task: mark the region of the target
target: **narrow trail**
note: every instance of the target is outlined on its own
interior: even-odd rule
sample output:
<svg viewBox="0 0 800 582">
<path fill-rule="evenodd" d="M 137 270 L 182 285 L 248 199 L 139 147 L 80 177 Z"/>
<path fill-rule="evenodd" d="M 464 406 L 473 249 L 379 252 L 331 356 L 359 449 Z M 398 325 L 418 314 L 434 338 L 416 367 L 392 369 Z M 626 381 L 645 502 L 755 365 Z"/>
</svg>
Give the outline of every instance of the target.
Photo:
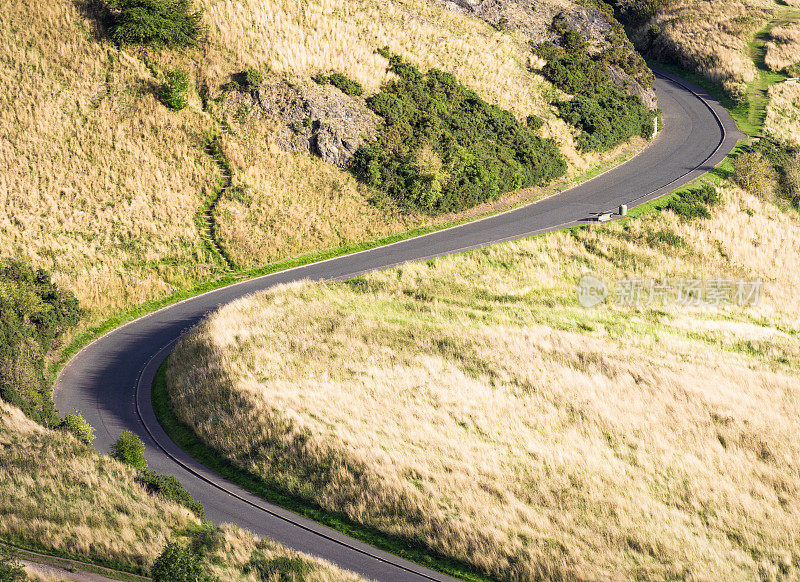
<svg viewBox="0 0 800 582">
<path fill-rule="evenodd" d="M 756 33 L 754 38 L 748 45 L 748 53 L 758 71 L 758 78 L 748 85 L 746 92 L 749 105 L 748 121 L 760 130 L 762 129 L 766 118 L 766 112 L 769 101 L 769 89 L 774 85 L 784 81 L 788 76 L 784 73 L 770 70 L 765 61 L 767 49 L 767 43 L 771 38 L 771 32 L 776 27 L 798 22 L 800 18 L 800 10 L 792 7 L 784 7 L 775 12 L 772 19 L 766 26 Z"/>
<path fill-rule="evenodd" d="M 201 234 L 224 263 L 226 272 L 231 273 L 236 271 L 234 263 L 219 242 L 218 225 L 215 218 L 215 210 L 221 198 L 231 186 L 232 180 L 230 165 L 219 147 L 218 140 L 213 140 L 206 145 L 205 150 L 219 168 L 222 181 L 220 186 L 208 205 L 203 209 Z"/>
</svg>

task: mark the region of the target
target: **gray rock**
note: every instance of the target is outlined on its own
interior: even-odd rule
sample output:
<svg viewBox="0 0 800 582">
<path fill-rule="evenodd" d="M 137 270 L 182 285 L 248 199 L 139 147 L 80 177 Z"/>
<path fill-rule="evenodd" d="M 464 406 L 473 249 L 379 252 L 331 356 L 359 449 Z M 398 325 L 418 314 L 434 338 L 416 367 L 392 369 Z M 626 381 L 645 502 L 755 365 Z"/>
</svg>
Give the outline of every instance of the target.
<svg viewBox="0 0 800 582">
<path fill-rule="evenodd" d="M 256 92 L 257 101 L 264 115 L 276 119 L 280 125 L 277 141 L 279 145 L 288 151 L 307 151 L 339 167 L 346 167 L 351 157 L 364 142 L 377 136 L 380 118 L 367 108 L 363 98 L 347 95 L 330 85 L 322 86 L 311 83 L 301 86 L 293 85 L 284 80 L 270 79 L 262 84 Z"/>
</svg>

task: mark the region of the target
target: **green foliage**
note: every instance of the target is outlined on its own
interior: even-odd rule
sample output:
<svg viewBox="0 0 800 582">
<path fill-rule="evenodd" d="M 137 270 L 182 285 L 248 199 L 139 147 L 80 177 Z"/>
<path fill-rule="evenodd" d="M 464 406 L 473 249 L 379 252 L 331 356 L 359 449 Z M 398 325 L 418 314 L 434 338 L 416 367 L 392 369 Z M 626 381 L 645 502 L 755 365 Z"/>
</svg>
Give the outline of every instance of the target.
<svg viewBox="0 0 800 582">
<path fill-rule="evenodd" d="M 669 202 L 666 208 L 682 218 L 687 220 L 695 218 L 710 218 L 711 214 L 709 208 L 718 205 L 721 201 L 721 197 L 716 187 L 712 184 L 705 182 L 702 186 L 685 191 L 680 193 Z"/>
<path fill-rule="evenodd" d="M 204 509 L 201 503 L 195 500 L 191 496 L 178 479 L 171 475 L 160 475 L 150 471 L 141 471 L 136 480 L 143 485 L 151 492 L 159 495 L 168 500 L 179 504 L 189 509 L 201 519 L 204 519 Z"/>
<path fill-rule="evenodd" d="M 34 269 L 21 262 L 13 260 L 2 260 L 0 264 L 0 398 L 21 408 L 30 418 L 48 426 L 55 426 L 60 422 L 52 402 L 52 388 L 45 369 L 46 355 L 62 334 L 76 325 L 82 314 L 77 301 L 71 292 L 59 289 L 51 280 L 49 273 L 40 269 Z"/>
<path fill-rule="evenodd" d="M 166 107 L 174 111 L 179 111 L 185 108 L 188 104 L 186 95 L 189 85 L 189 80 L 188 73 L 179 69 L 173 69 L 165 73 L 165 80 L 158 92 L 158 98 Z"/>
<path fill-rule="evenodd" d="M 763 138 L 758 142 L 756 151 L 750 154 L 751 159 L 745 159 L 734 162 L 734 180 L 741 185 L 748 183 L 754 184 L 753 194 L 775 192 L 782 198 L 787 200 L 796 206 L 800 206 L 800 149 L 787 147 L 768 138 Z M 764 161 L 758 161 L 758 156 L 762 157 Z"/>
<path fill-rule="evenodd" d="M 575 96 L 572 100 L 557 103 L 561 117 L 582 131 L 578 146 L 587 151 L 605 151 L 611 149 L 635 136 L 649 138 L 654 130 L 654 120 L 657 114 L 649 110 L 638 96 L 630 96 L 621 88 L 609 82 L 606 64 L 624 68 L 619 61 L 625 52 L 607 53 L 601 58 L 590 58 L 587 44 L 581 35 L 556 20 L 553 25 L 561 34 L 561 48 L 551 43 L 532 44 L 533 51 L 547 62 L 542 71 L 543 75 L 560 89 Z"/>
<path fill-rule="evenodd" d="M 635 136 L 649 138 L 654 130 L 654 115 L 644 105 L 639 97 L 626 95 L 622 89 L 609 83 L 598 86 L 592 95 L 579 95 L 569 101 L 559 103 L 558 108 L 561 115 L 567 122 L 582 130 L 578 143 L 584 151 L 605 151 L 611 149 Z"/>
<path fill-rule="evenodd" d="M 649 20 L 656 14 L 675 2 L 672 0 L 611 0 L 611 4 L 616 8 L 623 21 L 635 25 L 646 23 Z"/>
<path fill-rule="evenodd" d="M 256 550 L 252 552 L 250 559 L 243 569 L 245 574 L 255 573 L 258 579 L 265 582 L 293 582 L 297 580 L 303 580 L 311 573 L 312 569 L 308 562 L 299 557 L 291 556 L 280 556 L 269 558 L 260 550 Z"/>
<path fill-rule="evenodd" d="M 315 82 L 321 85 L 331 84 L 339 89 L 345 94 L 353 96 L 363 96 L 364 90 L 360 83 L 349 78 L 341 73 L 335 72 L 328 76 L 320 73 L 316 74 L 312 78 Z"/>
<path fill-rule="evenodd" d="M 255 69 L 249 69 L 243 72 L 244 77 L 245 85 L 249 90 L 253 90 L 259 86 L 260 86 L 263 81 L 263 74 L 259 71 Z"/>
<path fill-rule="evenodd" d="M 0 548 L 0 582 L 23 582 L 29 580 L 29 579 L 23 567 L 14 556 L 7 552 L 2 548 Z"/>
<path fill-rule="evenodd" d="M 147 470 L 147 462 L 145 456 L 145 445 L 139 436 L 130 431 L 123 431 L 117 440 L 112 446 L 111 455 L 112 457 L 141 471 Z"/>
<path fill-rule="evenodd" d="M 70 433 L 83 443 L 90 446 L 96 438 L 93 427 L 87 422 L 80 411 L 75 410 L 73 414 L 68 415 L 62 424 L 62 428 Z"/>
<path fill-rule="evenodd" d="M 172 542 L 167 545 L 151 567 L 151 577 L 154 582 L 213 582 L 219 580 L 210 573 L 201 556 L 195 553 L 191 549 L 176 542 Z"/>
<path fill-rule="evenodd" d="M 527 117 L 526 122 L 527 125 L 531 130 L 536 131 L 542 128 L 544 124 L 544 120 L 540 117 L 532 114 Z"/>
<path fill-rule="evenodd" d="M 113 23 L 110 29 L 111 38 L 120 45 L 137 44 L 142 45 L 183 46 L 196 44 L 198 38 L 202 31 L 202 12 L 194 9 L 190 0 L 106 0 L 113 15 Z"/>
<path fill-rule="evenodd" d="M 669 248 L 682 248 L 686 246 L 686 240 L 678 234 L 668 230 L 659 230 L 659 231 L 647 233 L 647 244 L 652 247 Z"/>
<path fill-rule="evenodd" d="M 358 179 L 385 192 L 404 207 L 433 213 L 458 211 L 495 198 L 507 191 L 541 184 L 563 175 L 566 165 L 555 143 L 537 136 L 510 113 L 485 102 L 474 92 L 460 84 L 453 75 L 434 69 L 425 74 L 398 56 L 390 55 L 390 69 L 400 77 L 385 84 L 379 94 L 367 98 L 367 105 L 386 122 L 382 132 L 375 142 L 361 147 L 351 160 L 350 169 Z"/>
</svg>

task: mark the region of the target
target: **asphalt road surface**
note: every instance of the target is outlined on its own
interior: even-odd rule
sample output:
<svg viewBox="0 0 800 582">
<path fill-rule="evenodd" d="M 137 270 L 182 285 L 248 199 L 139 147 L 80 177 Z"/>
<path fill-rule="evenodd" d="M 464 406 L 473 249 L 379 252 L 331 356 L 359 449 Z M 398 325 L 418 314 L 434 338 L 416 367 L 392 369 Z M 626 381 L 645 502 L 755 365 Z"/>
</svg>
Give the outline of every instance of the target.
<svg viewBox="0 0 800 582">
<path fill-rule="evenodd" d="M 279 284 L 299 280 L 337 280 L 406 263 L 465 251 L 586 222 L 598 213 L 615 211 L 623 202 L 632 207 L 669 192 L 706 172 L 725 158 L 742 135 L 724 108 L 701 89 L 660 71 L 656 83 L 665 126 L 651 145 L 634 159 L 580 186 L 528 206 L 463 225 L 394 244 L 309 265 L 242 282 L 172 305 L 121 327 L 90 344 L 70 361 L 59 377 L 55 392 L 56 407 L 63 413 L 81 410 L 98 435 L 94 447 L 105 453 L 125 428 L 141 435 L 147 446 L 150 466 L 154 470 L 175 475 L 204 506 L 210 521 L 233 523 L 381 582 L 453 579 L 371 547 L 266 502 L 254 496 L 205 469 L 174 445 L 158 424 L 150 403 L 150 389 L 155 372 L 183 332 L 220 306 L 241 297 Z"/>
</svg>

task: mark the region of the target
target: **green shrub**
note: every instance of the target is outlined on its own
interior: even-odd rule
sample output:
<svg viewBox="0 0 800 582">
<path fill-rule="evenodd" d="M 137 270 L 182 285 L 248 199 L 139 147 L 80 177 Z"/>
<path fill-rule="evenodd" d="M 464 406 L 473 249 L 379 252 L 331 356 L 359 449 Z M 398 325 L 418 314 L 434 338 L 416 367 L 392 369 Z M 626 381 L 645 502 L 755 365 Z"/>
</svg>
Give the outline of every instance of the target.
<svg viewBox="0 0 800 582">
<path fill-rule="evenodd" d="M 202 12 L 194 9 L 190 0 L 108 0 L 107 3 L 113 14 L 113 21 L 110 31 L 112 39 L 120 45 L 137 44 L 146 45 L 183 46 L 196 44 L 198 38 L 202 31 Z"/>
<path fill-rule="evenodd" d="M 400 78 L 387 82 L 378 94 L 367 98 L 367 105 L 386 122 L 377 140 L 360 148 L 351 160 L 349 168 L 358 179 L 388 194 L 403 207 L 433 213 L 458 211 L 495 198 L 504 192 L 545 183 L 564 174 L 566 165 L 556 144 L 551 140 L 540 138 L 508 112 L 485 102 L 474 92 L 460 84 L 453 75 L 434 69 L 425 74 L 398 56 L 391 55 L 389 68 Z"/>
<path fill-rule="evenodd" d="M 29 580 L 29 578 L 20 562 L 16 558 L 0 546 L 0 582 L 23 582 Z"/>
<path fill-rule="evenodd" d="M 96 438 L 93 427 L 86 421 L 81 412 L 75 410 L 73 414 L 68 415 L 64 421 L 62 428 L 69 432 L 81 442 L 90 446 Z"/>
<path fill-rule="evenodd" d="M 650 111 L 638 96 L 630 96 L 621 88 L 609 82 L 606 63 L 623 69 L 626 51 L 618 48 L 600 58 L 590 58 L 587 44 L 581 35 L 556 22 L 556 28 L 561 34 L 562 48 L 550 43 L 543 43 L 532 45 L 533 52 L 548 61 L 541 71 L 545 77 L 564 92 L 575 95 L 574 99 L 556 104 L 562 118 L 582 131 L 578 144 L 585 151 L 605 151 L 611 149 L 635 136 L 649 138 L 654 130 L 654 123 L 657 113 Z"/>
<path fill-rule="evenodd" d="M 268 558 L 261 550 L 255 550 L 251 555 L 250 559 L 244 567 L 244 574 L 254 573 L 259 580 L 266 582 L 294 582 L 298 580 L 303 580 L 311 573 L 312 569 L 308 562 L 299 557 L 289 556 L 279 556 L 272 558 Z"/>
<path fill-rule="evenodd" d="M 340 73 L 336 72 L 331 74 L 328 78 L 329 82 L 347 95 L 358 96 L 362 95 L 364 91 L 363 87 L 357 82 Z"/>
<path fill-rule="evenodd" d="M 637 136 L 648 138 L 653 134 L 655 116 L 643 103 L 639 97 L 626 95 L 623 89 L 609 83 L 605 83 L 596 87 L 592 95 L 578 95 L 571 100 L 557 104 L 561 117 L 582 131 L 578 141 L 579 146 L 586 151 L 607 151 L 627 141 L 632 137 Z"/>
<path fill-rule="evenodd" d="M 52 384 L 46 372 L 46 357 L 63 333 L 74 327 L 82 316 L 82 312 L 73 294 L 53 284 L 49 273 L 40 269 L 34 269 L 24 263 L 14 260 L 0 260 L 0 398 L 20 408 L 31 418 L 47 426 L 56 426 L 61 423 L 52 401 Z"/>
<path fill-rule="evenodd" d="M 151 567 L 151 577 L 154 582 L 213 582 L 219 580 L 210 573 L 201 556 L 191 551 L 191 549 L 176 542 L 172 542 L 167 545 Z"/>
<path fill-rule="evenodd" d="M 259 71 L 255 69 L 249 69 L 244 71 L 244 75 L 245 85 L 249 90 L 253 90 L 260 86 L 263 81 L 263 74 Z"/>
<path fill-rule="evenodd" d="M 747 152 L 737 156 L 733 161 L 733 165 L 734 171 L 732 177 L 733 181 L 740 187 L 757 196 L 767 197 L 773 193 L 776 185 L 776 174 L 772 164 L 769 162 L 761 152 Z"/>
<path fill-rule="evenodd" d="M 659 230 L 659 231 L 648 233 L 646 239 L 649 246 L 653 247 L 682 248 L 686 246 L 686 240 L 678 234 L 668 230 Z"/>
<path fill-rule="evenodd" d="M 141 471 L 136 478 L 137 482 L 143 485 L 152 493 L 157 494 L 168 500 L 179 504 L 189 509 L 202 520 L 205 516 L 204 509 L 201 503 L 193 499 L 178 479 L 171 475 L 160 475 L 150 471 Z"/>
<path fill-rule="evenodd" d="M 718 190 L 713 184 L 706 183 L 698 188 L 694 188 L 680 193 L 669 202 L 666 208 L 684 219 L 703 218 L 711 218 L 709 207 L 718 205 L 721 201 L 721 197 Z"/>
<path fill-rule="evenodd" d="M 158 98 L 165 106 L 174 111 L 179 111 L 185 108 L 188 104 L 186 95 L 189 85 L 189 78 L 187 73 L 179 69 L 176 69 L 165 72 L 165 80 L 158 93 Z"/>
<path fill-rule="evenodd" d="M 532 130 L 536 131 L 542 128 L 544 124 L 544 120 L 540 117 L 532 114 L 527 117 L 526 122 L 527 126 Z"/>
<path fill-rule="evenodd" d="M 120 435 L 116 442 L 112 445 L 111 456 L 120 461 L 141 471 L 147 470 L 147 462 L 145 456 L 145 445 L 139 436 L 130 431 L 123 431 Z"/>
</svg>

